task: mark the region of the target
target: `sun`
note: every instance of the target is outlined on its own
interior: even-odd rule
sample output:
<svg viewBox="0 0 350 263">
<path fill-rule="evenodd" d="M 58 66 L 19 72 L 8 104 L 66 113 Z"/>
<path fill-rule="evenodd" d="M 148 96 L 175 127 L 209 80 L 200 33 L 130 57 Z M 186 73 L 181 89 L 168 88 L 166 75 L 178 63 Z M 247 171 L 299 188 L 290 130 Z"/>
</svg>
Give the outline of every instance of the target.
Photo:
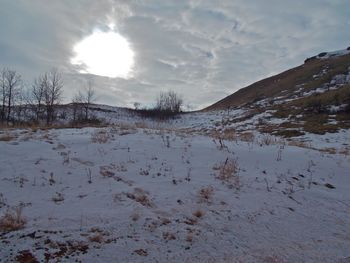
<svg viewBox="0 0 350 263">
<path fill-rule="evenodd" d="M 117 32 L 111 31 L 104 32 L 96 29 L 92 34 L 84 38 L 73 47 L 73 51 L 76 55 L 70 59 L 71 64 L 81 67 L 80 73 L 86 73 L 113 78 L 122 78 L 127 79 L 131 77 L 134 64 L 134 53 L 130 46 L 129 42 Z"/>
</svg>

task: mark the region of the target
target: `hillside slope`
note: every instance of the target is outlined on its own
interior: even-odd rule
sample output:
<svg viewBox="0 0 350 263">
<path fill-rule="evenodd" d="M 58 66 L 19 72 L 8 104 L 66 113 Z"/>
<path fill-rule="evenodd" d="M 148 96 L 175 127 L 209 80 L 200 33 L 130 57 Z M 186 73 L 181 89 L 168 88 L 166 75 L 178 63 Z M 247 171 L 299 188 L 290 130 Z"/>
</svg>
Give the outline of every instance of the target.
<svg viewBox="0 0 350 263">
<path fill-rule="evenodd" d="M 235 110 L 244 110 L 246 114 L 233 118 L 229 118 L 224 122 L 225 126 L 236 127 L 237 122 L 249 119 L 258 119 L 259 121 L 255 127 L 261 132 L 288 137 L 299 136 L 308 133 L 324 134 L 328 132 L 336 132 L 342 129 L 350 129 L 350 47 L 348 49 L 336 52 L 325 53 L 321 53 L 317 56 L 307 59 L 304 64 L 298 67 L 291 69 L 280 74 L 260 81 L 240 90 L 203 110 L 204 112 L 224 110 L 228 112 Z M 260 116 L 268 114 L 270 118 L 274 118 L 273 122 L 260 118 Z"/>
<path fill-rule="evenodd" d="M 226 109 L 229 107 L 235 107 L 250 103 L 266 98 L 274 98 L 283 95 L 291 94 L 297 91 L 301 86 L 306 85 L 305 90 L 310 90 L 318 88 L 323 84 L 331 81 L 336 75 L 347 74 L 350 63 L 350 47 L 349 49 L 336 52 L 325 53 L 321 53 L 317 56 L 305 60 L 304 64 L 279 74 L 257 82 L 234 93 L 206 108 L 203 110 L 215 110 Z"/>
</svg>

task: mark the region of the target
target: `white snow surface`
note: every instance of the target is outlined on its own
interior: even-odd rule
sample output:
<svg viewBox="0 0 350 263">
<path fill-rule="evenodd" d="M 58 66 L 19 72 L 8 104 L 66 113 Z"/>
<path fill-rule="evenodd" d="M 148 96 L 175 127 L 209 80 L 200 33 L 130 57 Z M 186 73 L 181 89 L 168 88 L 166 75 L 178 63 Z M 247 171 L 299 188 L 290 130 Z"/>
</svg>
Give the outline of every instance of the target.
<svg viewBox="0 0 350 263">
<path fill-rule="evenodd" d="M 283 140 L 271 139 L 255 132 L 255 138 L 248 141 L 234 140 L 221 142 L 217 139 L 201 135 L 216 127 L 215 123 L 222 121 L 224 112 L 192 113 L 166 123 L 147 121 L 140 125 L 140 121 L 122 111 L 114 123 L 119 125 L 102 128 L 33 130 L 18 129 L 1 131 L 0 137 L 9 136 L 11 140 L 0 140 L 0 217 L 18 206 L 22 207 L 26 223 L 23 229 L 11 232 L 0 232 L 0 262 L 13 262 L 20 252 L 27 250 L 40 262 L 170 262 L 346 262 L 350 257 L 350 154 L 330 154 L 316 150 L 287 145 Z M 334 147 L 339 150 L 349 146 L 350 132 L 343 130 L 336 134 L 308 135 L 302 137 L 315 149 Z M 236 164 L 236 173 L 226 181 L 219 179 L 219 166 L 224 167 L 231 162 Z M 245 113 L 240 109 L 227 114 L 228 119 L 237 117 Z"/>
</svg>

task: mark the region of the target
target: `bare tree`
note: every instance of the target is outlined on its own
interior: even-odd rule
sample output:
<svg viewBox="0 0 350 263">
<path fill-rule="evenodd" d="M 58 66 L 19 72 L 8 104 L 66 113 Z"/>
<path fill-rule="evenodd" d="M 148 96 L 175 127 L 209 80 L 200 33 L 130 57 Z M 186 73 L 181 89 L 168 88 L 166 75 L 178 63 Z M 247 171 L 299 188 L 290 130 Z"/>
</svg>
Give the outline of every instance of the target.
<svg viewBox="0 0 350 263">
<path fill-rule="evenodd" d="M 76 122 L 82 119 L 82 109 L 83 99 L 82 94 L 80 91 L 73 97 L 72 102 L 73 118 L 73 122 Z"/>
<path fill-rule="evenodd" d="M 46 109 L 46 123 L 48 124 L 52 123 L 55 117 L 55 108 L 62 98 L 62 95 L 63 83 L 61 74 L 55 69 L 54 69 L 49 72 L 44 74 L 44 79 L 47 80 L 44 84 L 45 84 L 45 93 L 44 93 Z"/>
<path fill-rule="evenodd" d="M 27 107 L 26 102 L 27 104 L 27 97 L 26 90 L 21 86 L 16 90 L 15 101 L 15 105 L 13 108 L 13 114 L 14 120 L 19 121 L 26 121 Z"/>
<path fill-rule="evenodd" d="M 43 74 L 36 79 L 34 81 L 31 92 L 32 93 L 32 97 L 35 110 L 36 117 L 36 121 L 39 121 L 42 117 L 44 113 L 44 107 L 46 90 L 49 85 L 48 82 L 48 76 L 47 74 Z"/>
<path fill-rule="evenodd" d="M 142 103 L 137 102 L 133 102 L 135 103 L 132 105 L 134 105 L 134 109 L 137 110 L 140 108 L 141 104 Z"/>
<path fill-rule="evenodd" d="M 178 94 L 173 91 L 170 91 L 166 92 L 161 92 L 157 98 L 156 105 L 156 109 L 161 111 L 165 111 L 173 113 L 178 113 L 180 112 L 183 105 L 183 100 Z"/>
<path fill-rule="evenodd" d="M 7 69 L 3 69 L 1 73 L 1 78 L 2 100 L 2 111 L 1 113 L 2 117 L 2 121 L 7 121 L 5 122 L 9 123 L 11 119 L 11 115 L 14 104 L 15 104 L 16 96 L 18 96 L 20 91 L 20 85 L 22 81 L 20 75 L 14 70 Z"/>
<path fill-rule="evenodd" d="M 88 82 L 88 86 L 87 88 L 82 96 L 83 100 L 83 105 L 85 112 L 85 120 L 88 120 L 89 118 L 89 111 L 91 107 L 91 105 L 96 99 L 96 95 L 95 91 L 93 87 L 93 82 L 91 81 Z"/>
<path fill-rule="evenodd" d="M 83 120 L 88 121 L 90 117 L 89 114 L 91 107 L 91 106 L 96 99 L 95 92 L 92 81 L 89 81 L 88 84 L 87 88 L 82 91 L 80 91 L 74 96 L 72 100 L 73 112 L 73 121 L 79 121 Z"/>
<path fill-rule="evenodd" d="M 5 71 L 3 68 L 0 73 L 0 79 L 1 97 L 1 103 L 2 101 L 1 110 L 1 121 L 4 122 L 6 118 L 5 110 L 6 108 L 7 95 L 7 91 L 5 85 Z"/>
</svg>

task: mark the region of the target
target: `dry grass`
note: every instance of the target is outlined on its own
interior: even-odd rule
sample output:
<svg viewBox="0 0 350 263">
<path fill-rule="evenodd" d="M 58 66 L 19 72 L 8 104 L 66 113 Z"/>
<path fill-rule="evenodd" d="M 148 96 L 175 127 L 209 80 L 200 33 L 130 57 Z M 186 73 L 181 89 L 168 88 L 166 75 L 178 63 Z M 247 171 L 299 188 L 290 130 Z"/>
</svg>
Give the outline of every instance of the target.
<svg viewBox="0 0 350 263">
<path fill-rule="evenodd" d="M 135 222 L 139 220 L 140 218 L 140 214 L 137 212 L 135 212 L 130 215 L 131 220 Z"/>
<path fill-rule="evenodd" d="M 350 155 L 350 147 L 348 148 L 349 147 L 344 147 L 340 149 L 338 153 L 341 154 L 348 156 Z"/>
<path fill-rule="evenodd" d="M 284 130 L 279 130 L 274 133 L 274 135 L 279 136 L 286 138 L 296 137 L 304 135 L 305 133 L 301 131 L 293 129 L 286 129 Z"/>
<path fill-rule="evenodd" d="M 253 133 L 249 132 L 243 132 L 245 133 L 241 133 L 239 136 L 240 140 L 247 142 L 253 143 L 255 139 L 255 135 Z"/>
<path fill-rule="evenodd" d="M 134 250 L 134 253 L 138 254 L 140 256 L 148 256 L 148 254 L 147 250 L 143 249 L 136 249 L 138 250 Z"/>
<path fill-rule="evenodd" d="M 8 133 L 6 133 L 0 136 L 0 141 L 2 141 L 6 142 L 11 141 L 15 139 L 16 139 L 16 137 Z"/>
<path fill-rule="evenodd" d="M 19 251 L 18 254 L 15 259 L 17 263 L 39 263 L 39 262 L 33 254 L 28 250 L 21 250 L 23 251 Z"/>
<path fill-rule="evenodd" d="M 126 193 L 126 195 L 128 198 L 133 200 L 139 203 L 144 206 L 149 207 L 153 207 L 153 205 L 151 201 L 148 196 L 149 193 L 140 188 L 135 188 L 134 191 L 134 193 Z"/>
<path fill-rule="evenodd" d="M 197 209 L 199 210 L 197 210 L 193 213 L 193 217 L 194 216 L 198 218 L 202 218 L 205 214 L 204 211 Z"/>
<path fill-rule="evenodd" d="M 100 166 L 100 172 L 101 176 L 106 178 L 110 178 L 114 177 L 115 173 L 110 170 L 113 169 L 109 166 Z"/>
<path fill-rule="evenodd" d="M 241 185 L 240 180 L 240 178 L 238 174 L 239 172 L 239 168 L 238 164 L 237 159 L 231 159 L 227 158 L 225 161 L 214 166 L 213 169 L 218 171 L 215 177 L 225 183 L 227 183 L 231 185 L 237 189 L 239 189 Z"/>
<path fill-rule="evenodd" d="M 192 233 L 188 233 L 186 237 L 186 241 L 192 243 L 193 241 L 193 234 Z"/>
<path fill-rule="evenodd" d="M 260 140 L 259 144 L 262 145 L 268 145 L 266 146 L 270 145 L 274 143 L 274 138 L 272 136 L 265 134 L 260 138 Z"/>
<path fill-rule="evenodd" d="M 294 140 L 293 141 L 289 141 L 288 144 L 290 146 L 294 146 L 302 148 L 311 148 L 311 144 L 306 142 Z"/>
<path fill-rule="evenodd" d="M 111 139 L 110 135 L 107 130 L 98 130 L 93 133 L 92 133 L 91 137 L 91 141 L 94 143 L 99 143 L 101 144 L 106 143 Z"/>
<path fill-rule="evenodd" d="M 318 150 L 321 152 L 322 152 L 330 154 L 337 154 L 337 149 L 333 147 L 327 147 L 329 148 L 323 148 Z"/>
<path fill-rule="evenodd" d="M 64 195 L 62 193 L 58 192 L 56 192 L 55 196 L 52 197 L 52 201 L 56 203 L 59 203 L 64 201 Z"/>
<path fill-rule="evenodd" d="M 202 202 L 210 203 L 213 197 L 214 193 L 214 188 L 211 186 L 201 188 L 198 192 L 198 196 L 201 203 Z"/>
<path fill-rule="evenodd" d="M 4 215 L 0 218 L 0 231 L 5 232 L 15 231 L 24 228 L 24 227 L 26 223 L 27 222 L 22 213 L 23 208 L 24 207 L 20 206 L 12 210 L 10 210 L 6 211 Z"/>
<path fill-rule="evenodd" d="M 98 243 L 102 243 L 104 242 L 104 238 L 102 234 L 100 233 L 96 233 L 91 236 L 89 236 L 89 241 L 92 242 Z"/>
<path fill-rule="evenodd" d="M 176 238 L 175 234 L 168 232 L 163 232 L 163 239 L 168 240 L 166 241 L 176 240 Z"/>
<path fill-rule="evenodd" d="M 237 134 L 235 129 L 231 128 L 226 128 L 225 130 L 221 132 L 216 130 L 211 131 L 209 135 L 211 137 L 215 139 L 222 140 L 235 141 L 239 138 L 238 134 Z"/>
</svg>

